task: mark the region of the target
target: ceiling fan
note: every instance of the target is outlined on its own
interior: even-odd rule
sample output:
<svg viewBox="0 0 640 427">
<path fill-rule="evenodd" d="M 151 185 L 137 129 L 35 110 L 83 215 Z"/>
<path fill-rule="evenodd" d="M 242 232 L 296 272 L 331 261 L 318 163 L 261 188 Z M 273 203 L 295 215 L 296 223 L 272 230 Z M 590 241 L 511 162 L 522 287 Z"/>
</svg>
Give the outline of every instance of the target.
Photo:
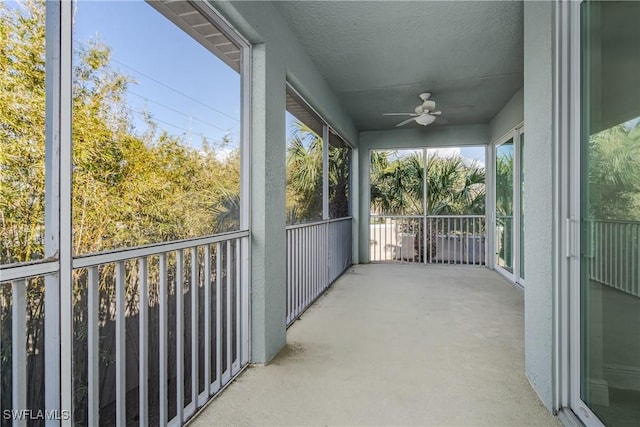
<svg viewBox="0 0 640 427">
<path fill-rule="evenodd" d="M 384 113 L 385 116 L 410 116 L 412 117 L 396 125 L 397 128 L 413 121 L 423 126 L 427 126 L 435 121 L 437 117 L 441 115 L 441 111 L 435 110 L 436 102 L 430 99 L 431 93 L 426 92 L 419 95 L 420 99 L 424 102 L 416 107 L 412 113 Z"/>
</svg>

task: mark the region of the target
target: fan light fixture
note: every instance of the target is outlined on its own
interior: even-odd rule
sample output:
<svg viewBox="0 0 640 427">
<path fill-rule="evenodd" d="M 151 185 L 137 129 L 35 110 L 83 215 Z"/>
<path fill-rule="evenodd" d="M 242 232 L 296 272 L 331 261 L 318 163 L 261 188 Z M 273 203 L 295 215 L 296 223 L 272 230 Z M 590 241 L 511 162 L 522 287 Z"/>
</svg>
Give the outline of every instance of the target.
<svg viewBox="0 0 640 427">
<path fill-rule="evenodd" d="M 419 95 L 422 103 L 415 108 L 413 113 L 385 113 L 382 115 L 395 116 L 410 116 L 410 118 L 396 125 L 397 128 L 413 121 L 423 126 L 427 126 L 435 121 L 437 116 L 441 115 L 441 111 L 435 111 L 436 102 L 430 99 L 432 93 L 426 92 Z"/>
<path fill-rule="evenodd" d="M 435 116 L 428 114 L 425 113 L 415 118 L 416 123 L 420 124 L 421 125 L 426 126 L 434 122 L 436 118 Z"/>
</svg>

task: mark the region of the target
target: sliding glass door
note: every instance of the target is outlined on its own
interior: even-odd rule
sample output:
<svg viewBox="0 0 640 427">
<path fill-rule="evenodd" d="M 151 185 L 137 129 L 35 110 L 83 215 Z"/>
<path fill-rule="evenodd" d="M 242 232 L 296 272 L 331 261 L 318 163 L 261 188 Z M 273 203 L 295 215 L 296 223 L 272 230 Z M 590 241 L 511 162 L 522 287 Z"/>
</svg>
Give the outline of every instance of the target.
<svg viewBox="0 0 640 427">
<path fill-rule="evenodd" d="M 514 138 L 510 138 L 496 147 L 495 180 L 495 189 L 496 239 L 495 243 L 496 253 L 495 261 L 497 266 L 512 274 L 514 262 L 513 251 L 513 232 L 514 196 L 513 192 L 514 186 Z"/>
<path fill-rule="evenodd" d="M 495 221 L 494 262 L 496 269 L 510 280 L 524 288 L 524 235 L 523 194 L 524 172 L 522 158 L 522 152 L 524 145 L 524 129 L 522 124 L 516 127 L 496 143 L 494 150 L 495 155 L 494 168 L 494 189 L 495 193 L 494 206 Z"/>
<path fill-rule="evenodd" d="M 580 185 L 580 345 L 579 350 L 580 382 L 579 398 L 603 424 L 610 426 L 638 426 L 640 422 L 640 22 L 640 2 L 588 2 L 581 4 L 582 102 L 582 121 Z M 584 411 L 578 414 L 589 424 L 594 420 Z"/>
</svg>

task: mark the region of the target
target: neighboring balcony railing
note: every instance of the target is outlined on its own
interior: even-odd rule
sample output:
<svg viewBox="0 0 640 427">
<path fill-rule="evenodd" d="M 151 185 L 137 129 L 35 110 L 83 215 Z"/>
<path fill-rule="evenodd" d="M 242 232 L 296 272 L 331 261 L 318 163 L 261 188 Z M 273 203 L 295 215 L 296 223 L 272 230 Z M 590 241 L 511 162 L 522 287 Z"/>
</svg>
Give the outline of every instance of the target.
<svg viewBox="0 0 640 427">
<path fill-rule="evenodd" d="M 286 226 L 287 256 L 287 293 L 286 318 L 287 326 L 292 323 L 352 264 L 352 218 L 343 218 L 290 226 Z"/>
<path fill-rule="evenodd" d="M 437 264 L 462 264 L 485 265 L 485 248 L 486 236 L 485 217 L 480 215 L 415 216 L 370 215 L 370 262 L 395 262 Z"/>
<path fill-rule="evenodd" d="M 243 231 L 208 237 L 160 244 L 75 258 L 72 273 L 74 291 L 73 312 L 73 341 L 59 344 L 73 349 L 73 413 L 58 416 L 72 418 L 75 424 L 88 425 L 112 424 L 117 425 L 180 425 L 201 407 L 240 371 L 249 362 L 249 306 L 248 259 L 249 231 Z M 45 377 L 61 375 L 54 366 L 45 366 L 45 351 L 57 351 L 59 342 L 45 338 L 46 321 L 43 310 L 48 275 L 26 275 L 0 283 L 1 349 L 0 368 L 2 375 L 0 400 L 3 408 L 45 410 Z"/>
<path fill-rule="evenodd" d="M 590 232 L 583 234 L 582 238 L 587 240 L 583 243 L 584 254 L 588 261 L 588 270 L 589 278 L 594 281 L 640 298 L 640 222 L 609 221 L 599 220 L 588 220 Z"/>
</svg>

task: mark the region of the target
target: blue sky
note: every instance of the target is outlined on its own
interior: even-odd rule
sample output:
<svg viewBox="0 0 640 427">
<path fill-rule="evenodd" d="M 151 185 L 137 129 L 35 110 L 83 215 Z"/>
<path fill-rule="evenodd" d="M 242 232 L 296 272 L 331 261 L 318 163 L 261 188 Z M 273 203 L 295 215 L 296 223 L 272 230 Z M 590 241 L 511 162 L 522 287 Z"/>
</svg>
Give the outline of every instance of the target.
<svg viewBox="0 0 640 427">
<path fill-rule="evenodd" d="M 485 146 L 468 146 L 466 147 L 452 147 L 430 148 L 428 150 L 429 154 L 436 153 L 440 157 L 448 157 L 459 156 L 464 160 L 466 164 L 470 164 L 474 161 L 481 166 L 485 167 Z M 396 150 L 391 157 L 403 157 L 415 152 L 421 152 L 421 149 L 406 149 L 404 150 Z"/>
<path fill-rule="evenodd" d="M 185 142 L 199 148 L 202 135 L 219 142 L 228 134 L 234 142 L 238 141 L 240 124 L 240 75 L 225 64 L 154 9 L 143 1 L 106 1 L 80 0 L 76 3 L 74 25 L 74 42 L 77 48 L 96 38 L 112 49 L 112 67 L 136 80 L 128 88 L 128 103 L 137 117 L 135 121 L 137 131 L 144 132 L 146 126 L 142 120 L 142 112 L 148 112 L 159 126 L 173 135 L 182 135 Z M 468 147 L 453 150 L 464 158 L 478 160 L 484 165 L 484 147 Z M 292 117 L 287 114 L 287 134 L 291 128 Z M 441 155 L 451 154 L 451 149 L 441 149 Z"/>
<path fill-rule="evenodd" d="M 228 133 L 234 142 L 238 141 L 240 125 L 240 75 L 207 50 L 154 9 L 143 1 L 91 1 L 81 0 L 76 2 L 73 37 L 76 48 L 96 38 L 112 49 L 112 67 L 136 80 L 129 86 L 128 103 L 137 117 L 135 121 L 137 131 L 143 132 L 146 126 L 141 119 L 143 111 L 150 113 L 160 127 L 173 135 L 183 135 L 185 143 L 199 148 L 203 136 L 218 142 Z"/>
</svg>

